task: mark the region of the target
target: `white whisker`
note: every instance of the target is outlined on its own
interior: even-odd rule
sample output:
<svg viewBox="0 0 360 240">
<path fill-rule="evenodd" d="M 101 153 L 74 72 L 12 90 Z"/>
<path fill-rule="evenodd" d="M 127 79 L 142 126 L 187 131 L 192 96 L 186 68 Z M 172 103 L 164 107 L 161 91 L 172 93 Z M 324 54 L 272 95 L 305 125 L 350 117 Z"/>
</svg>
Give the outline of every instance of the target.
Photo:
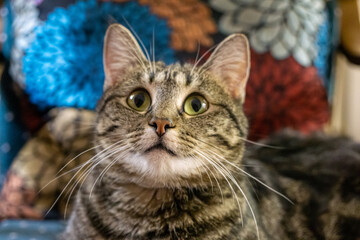
<svg viewBox="0 0 360 240">
<path fill-rule="evenodd" d="M 202 168 L 206 171 L 204 171 L 207 175 L 211 185 L 212 191 L 213 192 L 214 192 L 214 188 L 212 180 L 208 172 L 209 171 L 211 172 L 215 179 L 215 176 L 206 165 L 206 163 L 205 165 L 201 158 L 199 158 L 192 154 L 191 157 L 201 162 L 201 167 L 204 167 Z M 221 191 L 221 188 L 218 189 Z M 200 173 L 201 175 L 201 172 Z"/>
<path fill-rule="evenodd" d="M 155 59 L 155 30 L 153 26 L 153 40 L 152 38 L 153 42 L 152 40 L 153 44 L 152 54 L 153 60 L 153 67 L 154 75 L 156 74 L 156 70 Z"/>
<path fill-rule="evenodd" d="M 154 69 L 152 69 L 151 61 L 150 56 L 143 42 L 138 35 L 131 25 L 129 23 L 125 17 L 123 15 L 122 17 L 128 27 L 131 31 L 132 33 L 141 45 L 143 48 L 144 52 L 145 52 L 148 63 L 151 69 L 151 72 L 154 72 Z"/>
<path fill-rule="evenodd" d="M 102 171 L 96 179 L 90 191 L 89 198 L 91 198 L 92 194 L 93 191 L 95 186 L 99 179 L 101 179 L 102 174 L 105 174 L 111 167 L 114 164 L 121 158 L 124 152 L 126 153 L 126 149 L 127 151 L 130 147 L 125 145 L 116 149 L 115 150 L 111 155 L 112 156 L 121 153 L 120 156 L 114 157 L 116 158 L 112 160 Z M 109 157 L 108 155 L 107 159 Z"/>
<path fill-rule="evenodd" d="M 257 233 L 258 239 L 260 239 L 260 236 L 257 222 L 255 214 L 251 205 L 245 193 L 242 188 L 241 188 L 236 180 L 236 179 L 230 172 L 226 167 L 224 164 L 217 160 L 216 162 L 221 166 L 222 166 L 222 169 L 226 172 L 228 176 L 235 185 L 239 190 L 243 196 L 250 210 L 253 217 Z M 212 159 L 215 160 L 217 159 Z"/>
<path fill-rule="evenodd" d="M 101 154 L 103 152 L 110 148 L 114 145 L 118 144 L 119 143 L 123 141 L 121 140 L 117 142 L 116 142 L 113 144 L 104 149 L 100 152 L 87 161 L 83 164 L 82 165 L 78 170 L 71 178 L 60 193 L 59 195 L 49 209 L 46 213 L 45 216 L 50 212 L 63 194 L 67 188 L 79 173 L 86 165 L 90 164 L 94 164 L 92 161 L 97 158 L 97 156 Z M 44 189 L 43 187 L 40 191 L 43 189 Z M 47 183 L 46 187 L 48 185 Z M 61 177 L 60 175 L 59 177 Z"/>
<path fill-rule="evenodd" d="M 292 204 L 294 204 L 290 199 L 283 194 L 269 186 L 257 178 L 250 174 L 233 163 L 226 159 L 222 156 L 218 154 L 217 153 L 210 150 L 206 150 L 214 154 L 218 157 L 220 158 L 229 164 L 234 167 L 238 170 L 242 172 L 242 173 L 256 181 L 265 187 L 278 195 L 282 197 L 286 200 Z"/>
<path fill-rule="evenodd" d="M 247 176 L 253 179 L 265 187 L 278 195 L 282 197 L 286 200 L 292 204 L 295 204 L 290 199 L 283 194 L 269 186 L 257 178 L 248 173 L 244 170 L 240 168 L 240 167 L 224 158 L 224 157 L 213 151 L 208 149 L 207 151 L 209 151 L 213 154 L 225 161 L 229 164 L 236 168 L 236 169 L 240 171 Z M 224 150 L 212 144 L 206 142 L 200 139 L 196 139 L 197 138 L 191 137 L 193 138 L 201 142 L 218 150 L 222 152 L 224 152 Z"/>
<path fill-rule="evenodd" d="M 86 178 L 90 175 L 91 171 L 99 164 L 103 161 L 112 156 L 116 154 L 116 151 L 112 151 L 114 152 L 109 152 L 100 154 L 95 160 L 92 165 L 89 165 L 79 177 L 79 179 L 75 182 L 74 182 L 72 187 L 71 188 L 70 193 L 68 197 L 65 209 L 65 214 L 63 215 L 67 216 L 66 215 L 67 206 L 71 197 L 71 196 L 79 183 L 81 183 L 79 189 L 81 189 L 84 183 Z M 127 145 L 123 143 L 118 146 L 122 146 Z M 101 156 L 104 154 L 106 156 Z M 100 159 L 98 162 L 97 159 Z"/>
<path fill-rule="evenodd" d="M 210 168 L 205 164 L 203 166 L 207 168 L 205 169 L 208 169 L 213 176 L 216 182 L 222 198 L 222 202 L 224 202 L 223 192 L 222 191 L 220 184 L 216 176 Z M 195 157 L 198 159 L 201 161 L 201 158 Z M 212 180 L 211 183 L 211 184 L 213 188 Z"/>
<path fill-rule="evenodd" d="M 200 151 L 196 151 L 196 153 L 203 157 L 206 160 L 214 167 L 214 169 L 218 170 L 218 171 L 224 178 L 228 184 L 234 197 L 235 197 L 239 210 L 240 215 L 242 223 L 243 225 L 243 217 L 241 208 L 239 199 L 231 184 L 228 180 L 226 176 L 221 170 L 217 164 L 215 163 L 201 152 Z"/>
<path fill-rule="evenodd" d="M 56 175 L 57 175 L 63 170 L 73 161 L 80 156 L 86 153 L 99 147 L 101 145 L 97 145 L 82 152 L 77 155 L 69 161 L 58 171 Z"/>
<path fill-rule="evenodd" d="M 198 65 L 205 56 L 210 52 L 217 47 L 218 44 L 215 45 L 206 51 L 195 63 L 190 73 L 190 75 L 193 75 L 193 72 Z M 202 67 L 200 67 L 199 71 L 201 71 Z"/>
</svg>

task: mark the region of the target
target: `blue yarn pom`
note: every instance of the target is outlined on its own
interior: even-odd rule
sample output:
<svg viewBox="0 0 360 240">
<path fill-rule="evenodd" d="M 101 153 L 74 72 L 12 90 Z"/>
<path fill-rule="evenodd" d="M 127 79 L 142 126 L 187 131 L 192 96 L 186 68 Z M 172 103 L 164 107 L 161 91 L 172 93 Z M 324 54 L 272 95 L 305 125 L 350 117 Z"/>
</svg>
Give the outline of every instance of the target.
<svg viewBox="0 0 360 240">
<path fill-rule="evenodd" d="M 322 78 L 324 84 L 328 89 L 330 79 L 328 79 L 329 73 L 329 69 L 331 66 L 330 59 L 329 59 L 332 49 L 332 39 L 330 26 L 329 13 L 325 11 L 324 16 L 324 22 L 319 28 L 318 34 L 317 36 L 318 54 L 314 62 L 314 64 L 316 67 L 318 71 L 319 76 Z"/>
<path fill-rule="evenodd" d="M 6 0 L 3 7 L 0 11 L 1 11 L 1 16 L 3 20 L 3 30 L 2 34 L 7 39 L 1 39 L 5 42 L 2 43 L 2 52 L 4 56 L 8 59 L 10 58 L 11 49 L 13 44 L 12 28 L 13 18 L 13 14 L 11 10 L 10 0 Z"/>
<path fill-rule="evenodd" d="M 102 59 L 103 38 L 109 23 L 112 19 L 126 26 L 124 19 L 130 24 L 148 49 L 152 43 L 154 27 L 156 35 L 155 46 L 157 59 L 168 63 L 175 62 L 174 52 L 170 47 L 170 30 L 167 26 L 166 21 L 155 16 L 151 13 L 148 7 L 140 5 L 136 2 L 131 2 L 119 4 L 109 2 L 100 4 L 95 0 L 79 1 L 67 9 L 57 8 L 48 17 L 47 21 L 36 29 L 36 38 L 27 51 L 23 61 L 23 70 L 25 75 L 26 89 L 30 96 L 31 101 L 41 108 L 65 106 L 94 109 L 98 100 L 101 96 L 104 77 Z"/>
</svg>

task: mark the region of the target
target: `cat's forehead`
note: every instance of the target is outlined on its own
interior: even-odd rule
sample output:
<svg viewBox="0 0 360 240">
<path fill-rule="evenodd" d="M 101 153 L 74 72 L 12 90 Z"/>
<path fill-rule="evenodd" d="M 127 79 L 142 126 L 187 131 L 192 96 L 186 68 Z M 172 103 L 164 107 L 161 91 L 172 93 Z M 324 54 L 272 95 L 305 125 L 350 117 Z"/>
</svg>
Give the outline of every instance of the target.
<svg viewBox="0 0 360 240">
<path fill-rule="evenodd" d="M 149 72 L 145 72 L 144 77 L 145 79 L 149 79 L 151 84 L 152 83 L 166 85 L 188 86 L 192 83 L 195 76 L 190 66 L 186 65 L 175 64 L 171 65 L 163 65 L 159 67 L 158 68 L 157 66 L 155 70 L 150 70 Z"/>
<path fill-rule="evenodd" d="M 205 70 L 201 69 L 201 67 L 196 68 L 192 65 L 188 64 L 183 65 L 179 64 L 166 65 L 161 62 L 157 62 L 155 66 L 147 67 L 145 70 L 141 65 L 131 71 L 131 73 L 123 78 L 114 90 L 124 93 L 125 95 L 137 89 L 142 88 L 146 89 L 152 97 L 156 97 L 158 100 L 181 99 L 193 93 L 198 93 L 206 97 L 213 98 L 211 99 L 224 98 L 225 93 L 221 85 L 219 85 L 217 80 L 209 73 Z"/>
</svg>

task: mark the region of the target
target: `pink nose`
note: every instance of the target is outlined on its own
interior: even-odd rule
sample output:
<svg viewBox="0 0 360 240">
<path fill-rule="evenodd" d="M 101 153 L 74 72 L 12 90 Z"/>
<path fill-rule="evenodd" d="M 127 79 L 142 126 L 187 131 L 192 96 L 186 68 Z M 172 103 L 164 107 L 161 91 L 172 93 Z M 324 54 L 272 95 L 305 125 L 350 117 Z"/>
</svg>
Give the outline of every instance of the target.
<svg viewBox="0 0 360 240">
<path fill-rule="evenodd" d="M 174 126 L 171 120 L 168 119 L 152 118 L 149 123 L 149 125 L 153 127 L 155 130 L 155 131 L 159 137 L 163 136 L 168 128 L 173 128 Z"/>
</svg>

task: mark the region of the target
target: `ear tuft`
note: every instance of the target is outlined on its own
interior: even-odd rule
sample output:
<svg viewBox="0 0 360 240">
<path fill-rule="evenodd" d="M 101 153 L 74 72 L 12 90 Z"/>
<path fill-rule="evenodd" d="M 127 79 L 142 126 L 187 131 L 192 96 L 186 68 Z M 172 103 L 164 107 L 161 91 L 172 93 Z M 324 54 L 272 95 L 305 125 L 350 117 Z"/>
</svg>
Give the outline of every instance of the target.
<svg viewBox="0 0 360 240">
<path fill-rule="evenodd" d="M 128 29 L 123 26 L 119 24 L 111 24 L 107 30 L 104 41 L 104 46 L 103 57 L 105 77 L 104 90 L 113 85 L 117 82 L 121 80 L 123 75 L 124 75 L 133 67 L 140 64 L 144 63 L 146 59 L 139 45 L 136 40 Z"/>
<path fill-rule="evenodd" d="M 245 97 L 245 93 L 247 80 L 249 76 L 250 66 L 250 54 L 248 41 L 245 35 L 241 34 L 232 34 L 220 43 L 218 47 L 214 51 L 203 67 L 216 76 L 219 81 L 221 81 L 233 98 L 240 100 L 243 104 Z"/>
</svg>

